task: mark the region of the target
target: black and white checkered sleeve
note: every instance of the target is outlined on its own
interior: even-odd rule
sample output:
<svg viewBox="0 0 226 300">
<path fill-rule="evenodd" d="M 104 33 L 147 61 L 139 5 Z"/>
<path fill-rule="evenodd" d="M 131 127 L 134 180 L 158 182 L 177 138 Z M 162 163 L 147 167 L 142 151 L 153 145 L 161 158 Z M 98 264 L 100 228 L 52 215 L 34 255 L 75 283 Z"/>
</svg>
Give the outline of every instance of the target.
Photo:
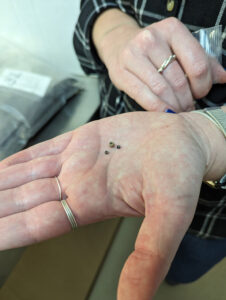
<svg viewBox="0 0 226 300">
<path fill-rule="evenodd" d="M 104 64 L 101 61 L 98 56 L 94 46 L 92 42 L 91 35 L 93 25 L 96 19 L 101 13 L 107 9 L 112 8 L 118 8 L 125 11 L 121 0 L 81 0 L 80 10 L 80 14 L 76 25 L 73 40 L 74 48 L 82 68 L 86 74 L 98 73 L 106 71 Z"/>
</svg>

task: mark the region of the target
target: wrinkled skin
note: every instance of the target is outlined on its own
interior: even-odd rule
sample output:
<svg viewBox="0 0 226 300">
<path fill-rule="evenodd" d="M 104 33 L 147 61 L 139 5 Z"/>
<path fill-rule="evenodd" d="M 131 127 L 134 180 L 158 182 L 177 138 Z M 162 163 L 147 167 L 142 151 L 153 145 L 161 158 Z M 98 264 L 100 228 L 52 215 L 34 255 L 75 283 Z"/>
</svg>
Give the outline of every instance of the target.
<svg viewBox="0 0 226 300">
<path fill-rule="evenodd" d="M 200 186 L 208 164 L 207 152 L 200 137 L 189 122 L 179 115 L 144 112 L 135 112 L 104 119 L 90 123 L 80 128 L 25 150 L 8 158 L 0 163 L 0 250 L 24 246 L 54 237 L 70 231 L 70 224 L 59 200 L 59 192 L 54 176 L 58 176 L 63 192 L 63 196 L 67 201 L 75 216 L 79 226 L 118 216 L 145 216 L 136 241 L 135 250 L 129 257 L 123 269 L 119 282 L 118 295 L 118 300 L 140 300 L 151 299 L 167 272 L 180 243 L 193 218 L 200 190 Z M 121 149 L 109 148 L 109 141 L 121 145 Z M 104 154 L 105 150 L 109 150 L 109 155 Z"/>
</svg>

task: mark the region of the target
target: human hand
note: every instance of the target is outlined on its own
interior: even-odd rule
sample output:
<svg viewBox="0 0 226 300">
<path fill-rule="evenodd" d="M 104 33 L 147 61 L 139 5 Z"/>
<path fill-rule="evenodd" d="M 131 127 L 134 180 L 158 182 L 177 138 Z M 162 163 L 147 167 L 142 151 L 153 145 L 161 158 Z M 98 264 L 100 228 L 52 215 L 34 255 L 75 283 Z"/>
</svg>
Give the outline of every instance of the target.
<svg viewBox="0 0 226 300">
<path fill-rule="evenodd" d="M 99 20 L 95 26 L 98 26 L 98 22 L 104 28 L 108 28 L 112 22 L 122 24 L 110 30 L 105 33 L 104 29 L 102 35 L 100 34 L 95 38 L 95 27 L 94 28 L 94 42 L 101 58 L 107 67 L 111 80 L 118 89 L 123 91 L 127 94 L 146 110 L 151 111 L 164 111 L 169 108 L 177 112 L 189 111 L 194 109 L 193 99 L 198 99 L 206 96 L 214 83 L 226 83 L 226 73 L 221 65 L 213 58 L 209 57 L 199 43 L 192 35 L 186 27 L 176 18 L 168 18 L 150 25 L 145 28 L 140 28 L 135 22 L 129 21 L 132 18 L 115 9 L 112 9 L 100 15 Z M 176 58 L 161 74 L 157 71 L 166 59 L 168 59 L 172 54 L 176 54 Z M 114 14 L 117 21 L 107 21 L 112 18 L 110 14 Z M 127 24 L 122 21 L 128 19 Z M 109 23 L 108 27 L 102 25 Z"/>
<path fill-rule="evenodd" d="M 150 299 L 153 295 L 166 274 L 178 247 L 193 217 L 203 176 L 206 174 L 213 179 L 220 175 L 216 173 L 225 171 L 225 160 L 219 161 L 220 153 L 216 158 L 210 145 L 205 135 L 185 117 L 159 113 L 137 112 L 117 116 L 90 123 L 78 129 L 23 151 L 4 160 L 0 164 L 0 250 L 18 247 L 41 241 L 68 232 L 71 226 L 59 201 L 58 188 L 54 176 L 58 177 L 62 188 L 63 194 L 74 214 L 79 226 L 118 216 L 135 216 L 146 215 L 138 235 L 134 251 L 130 256 L 122 272 L 119 285 L 118 300 L 138 300 Z M 121 149 L 112 148 L 108 147 L 109 140 L 121 145 Z M 224 169 L 214 168 L 216 164 L 222 165 Z M 206 117 L 196 115 L 192 118 L 201 119 Z M 210 132 L 210 136 L 217 136 L 217 132 Z M 109 150 L 110 154 L 104 155 L 105 150 Z"/>
</svg>

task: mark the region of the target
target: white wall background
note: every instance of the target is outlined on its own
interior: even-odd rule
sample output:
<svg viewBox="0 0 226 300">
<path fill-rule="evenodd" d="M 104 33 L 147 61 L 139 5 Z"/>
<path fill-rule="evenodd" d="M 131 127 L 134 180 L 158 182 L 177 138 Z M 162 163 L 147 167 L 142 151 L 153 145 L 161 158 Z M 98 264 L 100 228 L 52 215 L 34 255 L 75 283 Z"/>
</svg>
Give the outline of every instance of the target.
<svg viewBox="0 0 226 300">
<path fill-rule="evenodd" d="M 55 66 L 69 73 L 83 74 L 78 62 L 72 46 L 72 40 L 74 28 L 79 12 L 80 0 L 0 0 L 0 35 L 15 43 L 20 45 L 27 50 L 48 61 Z"/>
</svg>

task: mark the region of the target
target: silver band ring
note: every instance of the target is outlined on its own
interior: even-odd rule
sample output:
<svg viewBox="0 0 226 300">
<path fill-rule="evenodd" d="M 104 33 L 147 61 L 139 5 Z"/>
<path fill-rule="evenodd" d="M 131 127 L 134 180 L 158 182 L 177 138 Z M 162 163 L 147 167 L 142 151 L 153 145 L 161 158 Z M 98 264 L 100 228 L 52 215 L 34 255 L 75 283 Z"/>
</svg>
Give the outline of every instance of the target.
<svg viewBox="0 0 226 300">
<path fill-rule="evenodd" d="M 159 73 L 161 73 L 166 69 L 169 64 L 173 62 L 176 58 L 176 55 L 174 54 L 172 55 L 170 55 L 170 57 L 164 61 L 160 68 L 158 70 Z"/>
<path fill-rule="evenodd" d="M 74 216 L 71 210 L 66 201 L 67 200 L 61 200 L 61 203 L 64 209 L 70 223 L 73 231 L 75 231 L 75 230 L 78 226 Z"/>
<path fill-rule="evenodd" d="M 62 198 L 62 190 L 59 182 L 58 177 L 55 177 L 59 191 L 59 198 L 60 202 Z"/>
</svg>

